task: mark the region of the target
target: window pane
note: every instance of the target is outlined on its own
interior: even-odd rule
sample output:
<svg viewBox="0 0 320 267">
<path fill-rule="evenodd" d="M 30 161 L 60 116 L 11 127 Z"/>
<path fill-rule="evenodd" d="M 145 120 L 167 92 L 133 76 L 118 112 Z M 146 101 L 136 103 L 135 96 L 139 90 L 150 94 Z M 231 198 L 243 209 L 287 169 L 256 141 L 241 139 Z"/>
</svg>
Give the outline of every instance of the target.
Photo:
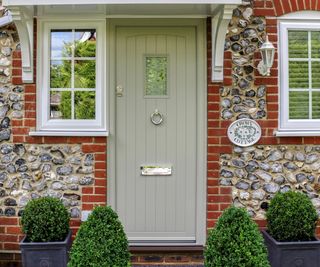
<svg viewBox="0 0 320 267">
<path fill-rule="evenodd" d="M 74 79 L 75 79 L 74 83 L 74 87 L 77 88 L 95 88 L 96 69 L 95 62 L 94 60 L 75 60 L 75 70 Z"/>
<path fill-rule="evenodd" d="M 311 52 L 312 58 L 320 58 L 320 32 L 318 31 L 314 31 L 312 32 L 311 33 Z"/>
<path fill-rule="evenodd" d="M 71 119 L 71 92 L 69 91 L 62 91 L 64 92 L 58 91 L 51 91 L 50 94 L 50 118 L 53 119 Z"/>
<path fill-rule="evenodd" d="M 308 56 L 308 32 L 306 31 L 290 31 L 288 32 L 289 44 L 289 58 L 307 58 Z"/>
<path fill-rule="evenodd" d="M 319 76 L 320 70 L 320 62 L 312 62 L 312 88 L 320 88 L 320 74 Z"/>
<path fill-rule="evenodd" d="M 308 119 L 309 117 L 309 92 L 289 92 L 289 119 Z"/>
<path fill-rule="evenodd" d="M 62 57 L 70 57 L 72 54 L 71 48 L 73 43 L 73 35 L 72 30 L 52 30 L 51 33 L 51 58 Z"/>
<path fill-rule="evenodd" d="M 50 73 L 50 87 L 53 88 L 71 88 L 71 60 L 62 60 L 58 61 L 54 60 L 52 62 L 51 60 Z"/>
<path fill-rule="evenodd" d="M 294 61 L 290 61 L 289 64 L 289 88 L 309 88 L 309 79 L 308 62 Z"/>
<path fill-rule="evenodd" d="M 320 119 L 320 92 L 312 92 L 312 119 Z"/>
<path fill-rule="evenodd" d="M 95 119 L 95 92 L 89 91 L 76 91 L 75 94 L 75 119 Z"/>
<path fill-rule="evenodd" d="M 146 95 L 157 96 L 163 96 L 167 95 L 167 57 L 146 57 L 146 79 L 145 84 L 146 82 L 145 93 Z"/>
<path fill-rule="evenodd" d="M 95 57 L 96 55 L 96 31 L 94 30 L 76 30 L 75 33 L 75 57 Z"/>
</svg>

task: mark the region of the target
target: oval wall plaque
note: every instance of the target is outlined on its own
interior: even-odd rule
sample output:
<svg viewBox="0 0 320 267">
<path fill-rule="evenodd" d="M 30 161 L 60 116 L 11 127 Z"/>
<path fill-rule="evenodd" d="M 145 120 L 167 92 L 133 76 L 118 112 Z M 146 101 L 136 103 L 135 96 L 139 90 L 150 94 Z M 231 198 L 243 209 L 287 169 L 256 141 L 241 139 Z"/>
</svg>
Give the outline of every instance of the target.
<svg viewBox="0 0 320 267">
<path fill-rule="evenodd" d="M 234 121 L 228 128 L 228 137 L 230 141 L 234 144 L 239 146 L 244 147 L 250 146 L 258 142 L 261 136 L 261 128 L 259 124 L 255 121 L 251 119 L 250 119 L 245 118 Z"/>
</svg>

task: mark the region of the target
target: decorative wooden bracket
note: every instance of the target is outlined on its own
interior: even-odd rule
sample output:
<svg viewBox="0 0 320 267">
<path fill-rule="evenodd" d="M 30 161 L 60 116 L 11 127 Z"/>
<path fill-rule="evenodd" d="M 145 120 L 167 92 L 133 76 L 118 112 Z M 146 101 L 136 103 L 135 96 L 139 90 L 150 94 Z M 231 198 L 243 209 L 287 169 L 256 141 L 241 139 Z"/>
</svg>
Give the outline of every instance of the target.
<svg viewBox="0 0 320 267">
<path fill-rule="evenodd" d="M 21 49 L 22 63 L 22 81 L 25 83 L 33 83 L 33 42 L 34 44 L 33 35 L 33 23 L 34 9 L 32 6 L 30 7 L 23 6 L 25 7 L 10 7 L 10 11 L 12 16 L 13 21 L 16 25 L 19 36 Z"/>
<path fill-rule="evenodd" d="M 223 75 L 224 53 L 224 48 L 225 42 L 228 26 L 233 14 L 233 9 L 237 7 L 236 5 L 225 5 L 220 8 L 213 14 L 211 24 L 212 22 L 212 81 L 219 82 L 223 81 Z"/>
</svg>

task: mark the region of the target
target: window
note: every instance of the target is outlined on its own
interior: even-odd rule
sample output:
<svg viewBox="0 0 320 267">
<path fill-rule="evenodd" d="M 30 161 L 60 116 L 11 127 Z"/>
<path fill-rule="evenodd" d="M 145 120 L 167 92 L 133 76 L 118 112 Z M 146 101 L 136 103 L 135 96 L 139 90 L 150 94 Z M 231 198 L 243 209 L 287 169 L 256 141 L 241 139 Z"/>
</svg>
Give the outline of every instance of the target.
<svg viewBox="0 0 320 267">
<path fill-rule="evenodd" d="M 97 21 L 57 22 L 49 21 L 40 21 L 38 41 L 39 52 L 38 57 L 38 81 L 37 130 L 40 132 L 55 132 L 70 133 L 82 135 L 86 132 L 91 135 L 106 132 L 106 96 L 105 79 L 106 73 L 104 64 L 106 60 L 105 55 L 105 21 Z"/>
<path fill-rule="evenodd" d="M 280 127 L 279 132 L 283 131 L 288 133 L 286 135 L 320 135 L 320 41 L 320 23 L 312 21 L 304 22 L 293 21 L 280 21 L 280 58 L 281 62 L 280 69 Z"/>
</svg>

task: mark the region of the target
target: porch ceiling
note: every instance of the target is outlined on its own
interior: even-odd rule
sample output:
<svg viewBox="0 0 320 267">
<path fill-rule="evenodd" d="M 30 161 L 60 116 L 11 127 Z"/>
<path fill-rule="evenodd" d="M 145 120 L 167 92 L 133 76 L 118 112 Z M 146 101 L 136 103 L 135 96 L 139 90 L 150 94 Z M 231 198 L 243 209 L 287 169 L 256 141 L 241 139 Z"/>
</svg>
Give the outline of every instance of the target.
<svg viewBox="0 0 320 267">
<path fill-rule="evenodd" d="M 201 18 L 212 17 L 212 79 L 215 81 L 223 81 L 223 60 L 224 42 L 228 24 L 232 16 L 232 10 L 238 5 L 242 3 L 242 0 L 27 0 L 3 0 L 3 5 L 7 7 L 11 13 L 18 30 L 21 42 L 22 58 L 22 80 L 26 83 L 33 83 L 33 18 L 38 17 L 59 16 L 61 17 L 77 15 L 108 17 L 175 17 L 179 18 L 184 17 L 197 17 Z"/>
</svg>

